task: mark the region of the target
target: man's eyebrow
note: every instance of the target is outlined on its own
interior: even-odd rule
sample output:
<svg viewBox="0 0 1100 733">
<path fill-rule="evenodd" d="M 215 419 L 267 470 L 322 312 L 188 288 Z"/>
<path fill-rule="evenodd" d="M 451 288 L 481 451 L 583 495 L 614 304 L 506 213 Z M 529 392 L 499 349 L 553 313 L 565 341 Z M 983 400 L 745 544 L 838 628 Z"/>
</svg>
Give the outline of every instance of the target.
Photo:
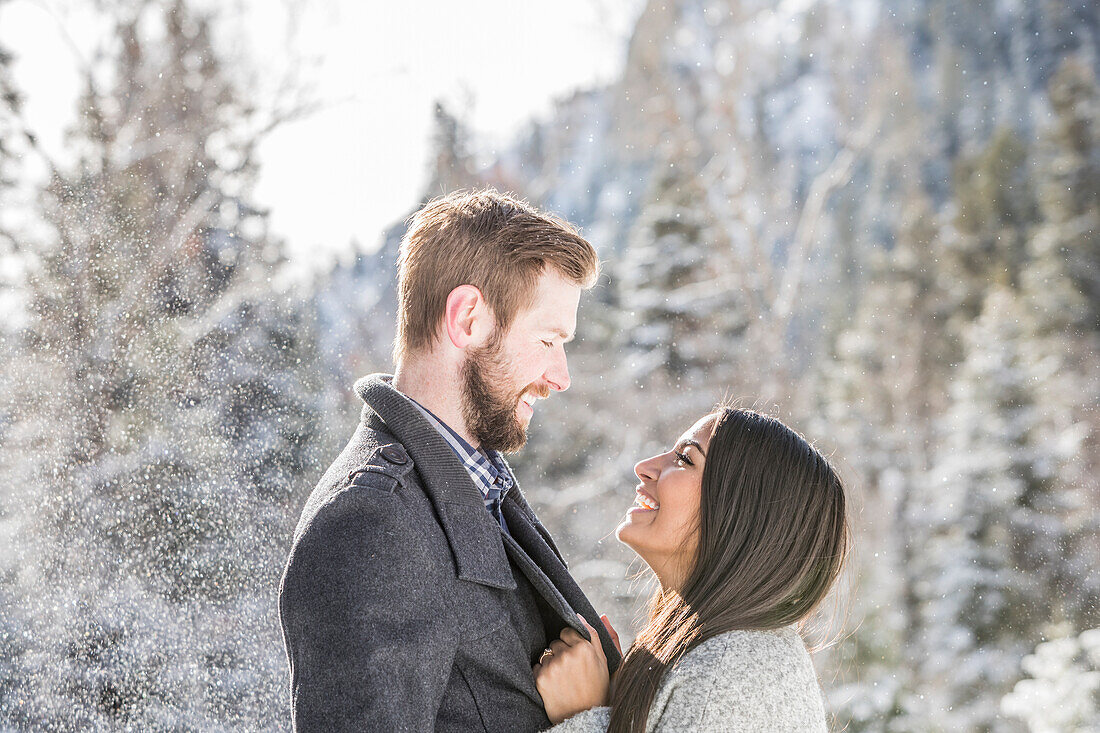
<svg viewBox="0 0 1100 733">
<path fill-rule="evenodd" d="M 551 329 L 555 334 L 563 339 L 563 343 L 568 343 L 574 340 L 576 334 L 572 334 L 572 335 L 565 331 L 560 329 Z"/>
<path fill-rule="evenodd" d="M 699 442 L 693 439 L 683 439 L 677 444 L 677 448 L 689 447 L 693 447 L 699 451 L 705 459 L 706 454 L 703 448 Z"/>
</svg>

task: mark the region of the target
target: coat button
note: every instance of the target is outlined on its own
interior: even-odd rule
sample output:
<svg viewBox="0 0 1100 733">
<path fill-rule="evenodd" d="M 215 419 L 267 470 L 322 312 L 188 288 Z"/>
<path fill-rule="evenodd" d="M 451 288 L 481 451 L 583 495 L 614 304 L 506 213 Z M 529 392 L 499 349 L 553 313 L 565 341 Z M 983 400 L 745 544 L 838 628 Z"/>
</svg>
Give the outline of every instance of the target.
<svg viewBox="0 0 1100 733">
<path fill-rule="evenodd" d="M 381 452 L 382 457 L 391 463 L 397 465 L 405 465 L 408 461 L 408 456 L 402 448 L 393 444 L 382 447 Z"/>
</svg>

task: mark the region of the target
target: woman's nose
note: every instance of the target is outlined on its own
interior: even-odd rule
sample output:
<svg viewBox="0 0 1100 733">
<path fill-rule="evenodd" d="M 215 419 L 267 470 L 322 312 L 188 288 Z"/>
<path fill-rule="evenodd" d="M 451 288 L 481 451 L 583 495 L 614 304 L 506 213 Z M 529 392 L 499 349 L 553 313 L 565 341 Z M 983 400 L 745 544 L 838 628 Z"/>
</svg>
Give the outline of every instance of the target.
<svg viewBox="0 0 1100 733">
<path fill-rule="evenodd" d="M 654 481 L 658 478 L 660 473 L 659 466 L 659 460 L 660 456 L 654 456 L 641 461 L 634 466 L 634 471 L 637 476 L 644 481 L 647 480 Z"/>
</svg>

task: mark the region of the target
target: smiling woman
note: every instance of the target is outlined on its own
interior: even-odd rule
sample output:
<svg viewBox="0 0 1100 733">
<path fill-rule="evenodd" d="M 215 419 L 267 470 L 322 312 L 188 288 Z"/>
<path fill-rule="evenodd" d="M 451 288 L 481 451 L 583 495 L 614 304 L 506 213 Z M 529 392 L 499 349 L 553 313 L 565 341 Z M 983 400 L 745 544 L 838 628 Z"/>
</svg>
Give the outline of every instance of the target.
<svg viewBox="0 0 1100 733">
<path fill-rule="evenodd" d="M 616 531 L 617 538 L 637 552 L 655 573 L 664 587 L 679 587 L 689 571 L 697 549 L 702 480 L 706 462 L 706 450 L 712 436 L 717 416 L 709 415 L 701 419 L 686 432 L 670 450 L 638 463 L 634 470 L 641 480 L 636 492 L 636 506 L 630 509 L 625 519 Z"/>
<path fill-rule="evenodd" d="M 584 710 L 593 690 L 606 689 L 606 679 L 586 672 L 600 668 L 590 661 L 596 645 L 574 637 L 563 638 L 535 671 L 540 691 L 559 733 L 609 730 L 618 733 L 671 730 L 716 731 L 825 730 L 824 703 L 808 653 L 794 625 L 806 619 L 827 595 L 841 569 L 849 543 L 843 486 L 829 462 L 803 438 L 776 419 L 748 410 L 723 408 L 700 419 L 667 451 L 637 463 L 635 471 L 640 480 L 634 505 L 616 532 L 619 539 L 637 552 L 655 573 L 661 585 L 652 600 L 649 619 L 620 667 L 606 707 Z"/>
</svg>

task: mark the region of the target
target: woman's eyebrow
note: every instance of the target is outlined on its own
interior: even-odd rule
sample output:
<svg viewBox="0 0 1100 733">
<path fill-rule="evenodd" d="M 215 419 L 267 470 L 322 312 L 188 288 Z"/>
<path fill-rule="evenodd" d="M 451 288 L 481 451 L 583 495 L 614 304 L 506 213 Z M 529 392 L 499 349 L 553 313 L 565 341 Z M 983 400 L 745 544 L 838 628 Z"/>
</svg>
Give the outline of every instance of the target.
<svg viewBox="0 0 1100 733">
<path fill-rule="evenodd" d="M 677 445 L 678 448 L 689 447 L 687 446 L 693 447 L 698 450 L 705 459 L 706 454 L 702 447 L 700 443 L 693 439 L 682 439 Z"/>
</svg>

